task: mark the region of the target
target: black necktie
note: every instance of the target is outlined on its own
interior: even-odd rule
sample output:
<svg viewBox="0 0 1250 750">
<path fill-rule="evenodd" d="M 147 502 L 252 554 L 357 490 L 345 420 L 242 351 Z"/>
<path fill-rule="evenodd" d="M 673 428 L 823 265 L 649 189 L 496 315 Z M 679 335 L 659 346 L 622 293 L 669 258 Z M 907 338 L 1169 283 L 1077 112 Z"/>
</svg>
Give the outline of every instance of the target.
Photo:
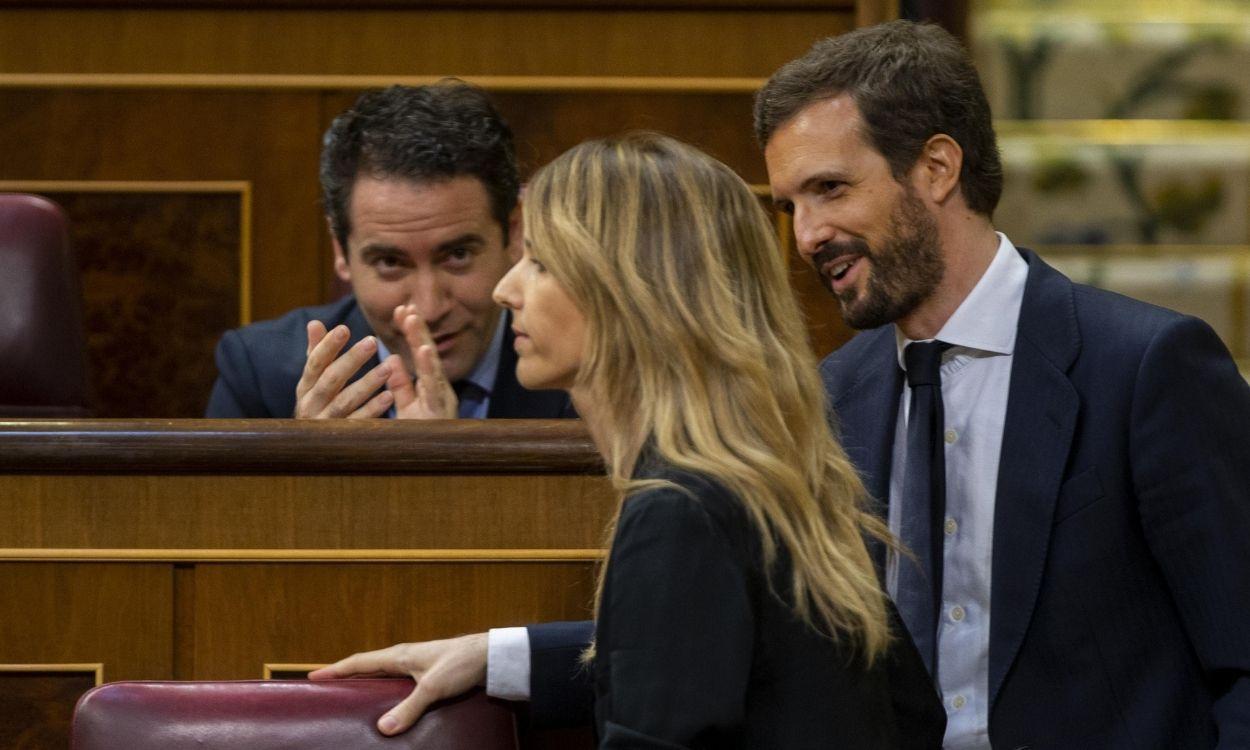
<svg viewBox="0 0 1250 750">
<path fill-rule="evenodd" d="M 932 676 L 937 677 L 937 628 L 942 598 L 943 536 L 942 531 L 945 513 L 944 416 L 941 389 L 940 368 L 942 353 L 952 345 L 942 342 L 913 342 L 905 348 L 904 355 L 907 382 L 911 392 L 907 428 L 906 461 L 900 511 L 900 542 L 916 556 L 914 560 L 901 556 L 898 564 L 897 603 L 905 623 Z"/>
<path fill-rule="evenodd" d="M 453 383 L 453 389 L 458 399 L 458 417 L 467 419 L 473 412 L 485 399 L 488 394 L 482 387 L 466 379 Z"/>
</svg>

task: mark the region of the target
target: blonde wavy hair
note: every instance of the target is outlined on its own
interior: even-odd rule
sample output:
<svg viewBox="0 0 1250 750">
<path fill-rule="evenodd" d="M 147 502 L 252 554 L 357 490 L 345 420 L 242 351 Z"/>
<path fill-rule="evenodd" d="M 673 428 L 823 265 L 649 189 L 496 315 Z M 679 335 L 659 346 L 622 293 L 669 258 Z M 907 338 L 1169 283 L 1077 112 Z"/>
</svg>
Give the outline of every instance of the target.
<svg viewBox="0 0 1250 750">
<path fill-rule="evenodd" d="M 526 237 L 587 319 L 588 341 L 574 387 L 593 395 L 609 475 L 624 496 L 656 482 L 630 479 L 643 446 L 676 468 L 712 477 L 739 498 L 759 531 L 766 570 L 771 571 L 781 548 L 791 560 L 791 579 L 770 584 L 786 586 L 795 613 L 818 631 L 859 648 L 869 665 L 890 643 L 886 604 L 862 535 L 889 538 L 880 520 L 866 510 L 866 489 L 831 430 L 829 409 L 784 259 L 768 216 L 746 184 L 726 166 L 690 146 L 658 134 L 640 133 L 579 144 L 539 171 L 529 183 L 523 205 Z"/>
</svg>

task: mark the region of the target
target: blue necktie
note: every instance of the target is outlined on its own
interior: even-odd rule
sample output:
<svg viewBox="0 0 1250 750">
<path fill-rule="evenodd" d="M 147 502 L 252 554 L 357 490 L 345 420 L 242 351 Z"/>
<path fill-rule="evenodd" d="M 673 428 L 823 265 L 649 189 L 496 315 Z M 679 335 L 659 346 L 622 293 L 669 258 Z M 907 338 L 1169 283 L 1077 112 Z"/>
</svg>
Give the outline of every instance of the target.
<svg viewBox="0 0 1250 750">
<path fill-rule="evenodd" d="M 941 389 L 940 368 L 942 353 L 952 345 L 942 342 L 912 342 L 904 350 L 906 377 L 911 394 L 907 432 L 907 451 L 900 511 L 900 541 L 916 558 L 899 557 L 896 599 L 901 615 L 931 675 L 937 679 L 937 628 L 942 598 L 943 537 L 942 532 L 945 510 L 944 416 Z"/>
</svg>

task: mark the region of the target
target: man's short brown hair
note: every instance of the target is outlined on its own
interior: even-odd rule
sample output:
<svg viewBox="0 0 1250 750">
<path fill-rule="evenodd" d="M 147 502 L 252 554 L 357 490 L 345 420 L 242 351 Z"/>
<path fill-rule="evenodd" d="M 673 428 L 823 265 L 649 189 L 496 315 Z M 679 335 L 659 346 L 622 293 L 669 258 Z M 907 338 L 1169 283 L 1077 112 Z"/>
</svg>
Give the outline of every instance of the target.
<svg viewBox="0 0 1250 750">
<path fill-rule="evenodd" d="M 945 133 L 958 143 L 964 153 L 959 185 L 969 209 L 990 217 L 1002 193 L 1002 169 L 988 103 L 976 71 L 962 45 L 941 27 L 901 20 L 862 29 L 816 42 L 807 54 L 782 66 L 756 95 L 754 109 L 755 130 L 760 146 L 766 146 L 776 130 L 812 103 L 848 93 L 855 102 L 865 123 L 867 140 L 884 156 L 895 178 L 900 180 L 913 166 L 930 136 Z"/>
</svg>

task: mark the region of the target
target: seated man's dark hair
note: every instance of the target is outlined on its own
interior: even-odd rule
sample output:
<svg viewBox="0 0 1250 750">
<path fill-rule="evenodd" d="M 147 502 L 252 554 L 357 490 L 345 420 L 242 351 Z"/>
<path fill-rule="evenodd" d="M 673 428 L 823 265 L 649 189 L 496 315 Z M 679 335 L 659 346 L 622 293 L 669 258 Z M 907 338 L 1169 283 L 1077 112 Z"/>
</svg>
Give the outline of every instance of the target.
<svg viewBox="0 0 1250 750">
<path fill-rule="evenodd" d="M 397 178 L 418 182 L 439 181 L 467 175 L 480 179 L 490 198 L 492 215 L 501 225 L 507 243 L 509 217 L 517 202 L 520 181 L 511 130 L 484 91 L 461 81 L 449 78 L 434 85 L 417 87 L 396 85 L 362 94 L 350 109 L 337 116 L 324 136 L 320 168 L 323 203 L 334 234 L 346 253 L 350 225 L 349 208 L 353 185 L 358 177 Z"/>
</svg>

